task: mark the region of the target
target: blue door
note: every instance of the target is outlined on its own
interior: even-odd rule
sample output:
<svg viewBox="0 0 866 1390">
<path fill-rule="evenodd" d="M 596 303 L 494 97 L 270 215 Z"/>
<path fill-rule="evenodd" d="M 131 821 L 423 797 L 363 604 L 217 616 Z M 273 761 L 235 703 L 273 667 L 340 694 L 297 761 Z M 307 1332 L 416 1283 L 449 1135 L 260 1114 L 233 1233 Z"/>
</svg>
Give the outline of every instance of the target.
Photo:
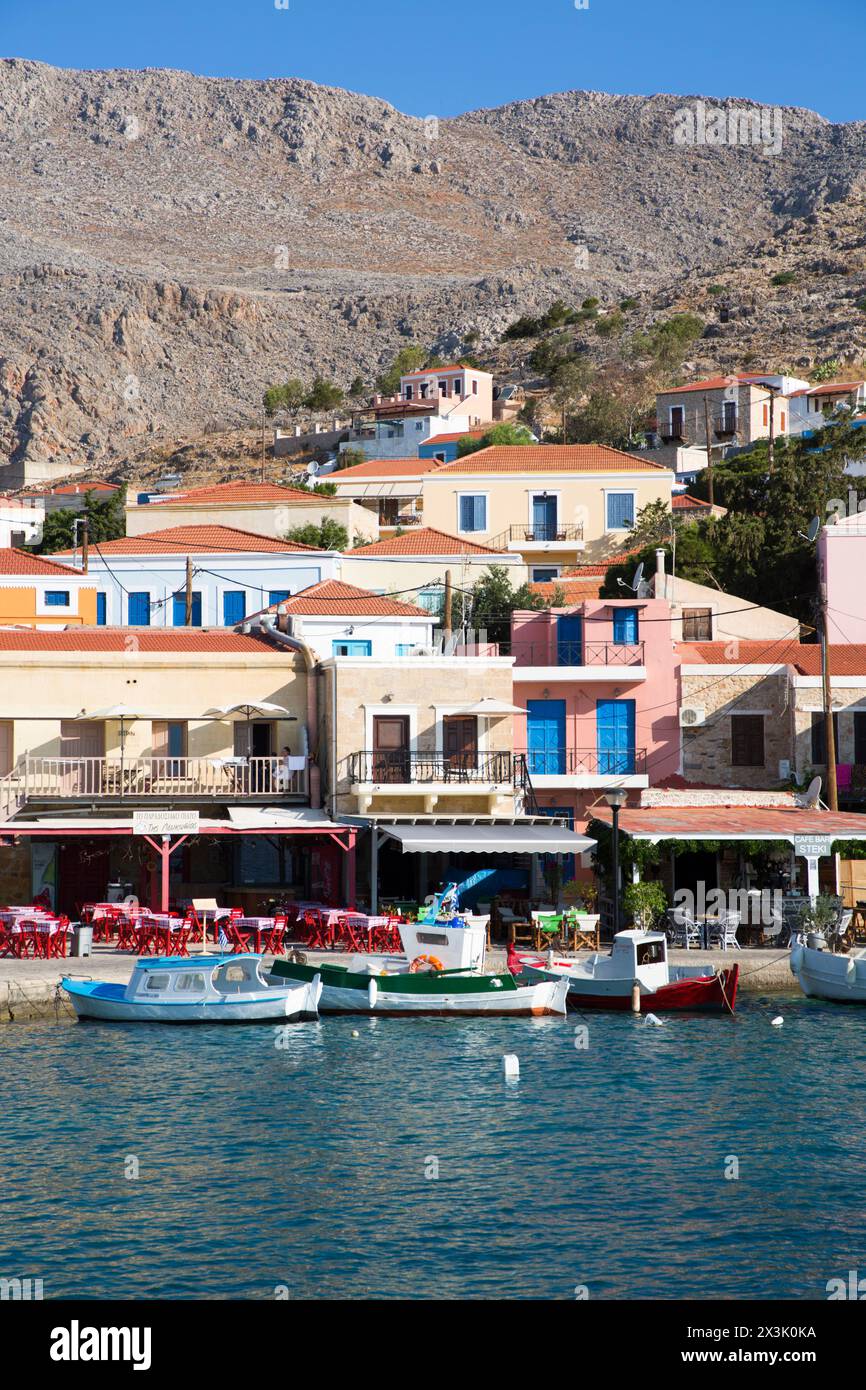
<svg viewBox="0 0 866 1390">
<path fill-rule="evenodd" d="M 535 540 L 555 540 L 557 532 L 557 498 L 553 496 L 534 496 L 532 503 L 532 527 Z"/>
<path fill-rule="evenodd" d="M 615 643 L 634 644 L 638 643 L 638 610 L 634 608 L 615 609 L 613 621 L 613 639 Z"/>
<path fill-rule="evenodd" d="M 565 735 L 566 701 L 560 700 L 529 699 L 527 703 L 527 739 L 528 763 L 530 775 L 546 775 L 564 773 L 566 761 L 565 748 Z"/>
<path fill-rule="evenodd" d="M 539 807 L 538 811 L 540 815 L 553 818 L 562 818 L 566 820 L 570 830 L 574 830 L 574 810 L 570 807 Z M 576 870 L 576 857 L 572 854 L 563 854 L 562 859 L 562 884 L 567 883 L 574 879 Z M 546 875 L 549 867 L 555 860 L 557 856 L 549 855 L 542 855 L 541 860 L 542 872 Z"/>
<path fill-rule="evenodd" d="M 150 592 L 129 592 L 128 597 L 128 625 L 133 626 L 150 626 Z"/>
<path fill-rule="evenodd" d="M 97 625 L 107 625 L 107 598 L 106 593 L 98 592 L 96 596 L 96 621 Z"/>
<path fill-rule="evenodd" d="M 597 700 L 597 735 L 598 769 L 600 775 L 624 775 L 633 774 L 635 770 L 635 702 L 631 700 L 611 700 Z"/>
<path fill-rule="evenodd" d="M 186 594 L 182 592 L 173 595 L 173 626 L 186 626 Z M 199 628 L 202 624 L 202 612 L 201 595 L 200 591 L 193 591 L 192 597 L 191 625 Z"/>
<path fill-rule="evenodd" d="M 246 600 L 245 590 L 238 591 L 224 591 L 223 598 L 223 622 L 225 627 L 234 626 L 242 622 L 245 616 Z"/>
<path fill-rule="evenodd" d="M 561 666 L 566 665 L 583 665 L 582 619 L 581 615 L 564 615 L 557 618 L 557 664 Z"/>
</svg>

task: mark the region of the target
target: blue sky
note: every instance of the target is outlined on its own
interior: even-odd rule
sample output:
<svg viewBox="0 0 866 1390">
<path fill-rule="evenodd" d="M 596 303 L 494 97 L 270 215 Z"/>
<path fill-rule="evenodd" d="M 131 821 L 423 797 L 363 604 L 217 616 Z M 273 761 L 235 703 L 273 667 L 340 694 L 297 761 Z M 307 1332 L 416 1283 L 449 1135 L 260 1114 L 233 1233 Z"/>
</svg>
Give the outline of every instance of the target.
<svg viewBox="0 0 866 1390">
<path fill-rule="evenodd" d="M 72 67 L 173 67 L 208 75 L 254 78 L 295 76 L 380 96 L 407 113 L 448 115 L 558 90 L 581 88 L 614 92 L 666 92 L 744 97 L 773 104 L 807 106 L 834 120 L 866 119 L 866 96 L 861 76 L 863 0 L 782 0 L 781 4 L 760 0 L 588 0 L 588 9 L 576 10 L 574 0 L 464 0 L 453 5 L 405 0 L 288 0 L 288 9 L 277 9 L 274 0 L 0 0 L 0 53 Z"/>
</svg>

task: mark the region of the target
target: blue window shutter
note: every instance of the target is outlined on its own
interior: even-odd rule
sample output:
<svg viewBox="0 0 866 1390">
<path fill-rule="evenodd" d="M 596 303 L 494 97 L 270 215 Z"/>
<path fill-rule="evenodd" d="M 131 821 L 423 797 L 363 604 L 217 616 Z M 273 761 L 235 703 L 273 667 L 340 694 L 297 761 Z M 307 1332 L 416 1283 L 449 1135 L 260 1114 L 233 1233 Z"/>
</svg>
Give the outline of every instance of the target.
<svg viewBox="0 0 866 1390">
<path fill-rule="evenodd" d="M 173 625 L 180 627 L 186 625 L 186 594 L 182 592 L 173 596 Z M 192 601 L 191 626 L 202 626 L 202 612 L 201 593 L 193 590 Z"/>
<path fill-rule="evenodd" d="M 149 626 L 151 621 L 150 606 L 150 592 L 133 592 L 128 594 L 128 622 L 130 626 Z"/>
<path fill-rule="evenodd" d="M 562 615 L 557 618 L 556 628 L 557 638 L 557 664 L 563 666 L 573 665 L 578 666 L 583 664 L 583 632 L 581 615 Z"/>
<path fill-rule="evenodd" d="M 242 622 L 245 616 L 246 602 L 246 595 L 244 590 L 237 591 L 224 591 L 223 598 L 223 620 L 225 627 L 234 626 Z"/>
<path fill-rule="evenodd" d="M 530 775 L 548 775 L 565 773 L 565 737 L 566 701 L 560 700 L 528 699 L 527 704 L 527 758 Z"/>
<path fill-rule="evenodd" d="M 472 496 L 467 495 L 460 498 L 460 530 L 464 532 L 481 531 L 486 530 L 486 498 L 480 495 Z"/>
<path fill-rule="evenodd" d="M 97 592 L 96 597 L 96 621 L 97 625 L 107 625 L 107 603 L 106 594 L 101 592 Z"/>
<path fill-rule="evenodd" d="M 599 775 L 629 775 L 635 772 L 635 702 L 631 700 L 610 699 L 597 701 L 596 710 L 598 769 Z"/>
<path fill-rule="evenodd" d="M 45 591 L 44 597 L 46 606 L 64 607 L 68 607 L 70 598 L 69 591 Z"/>
<path fill-rule="evenodd" d="M 609 493 L 607 499 L 607 529 L 630 529 L 634 523 L 634 502 L 633 495 L 629 493 Z"/>
<path fill-rule="evenodd" d="M 269 592 L 268 606 L 272 606 L 287 601 L 291 595 L 289 590 L 275 590 Z"/>
<path fill-rule="evenodd" d="M 638 610 L 634 608 L 615 609 L 613 623 L 613 639 L 615 643 L 630 644 L 636 644 L 638 640 Z"/>
<path fill-rule="evenodd" d="M 368 640 L 333 640 L 333 656 L 370 656 L 372 652 L 372 642 Z"/>
</svg>

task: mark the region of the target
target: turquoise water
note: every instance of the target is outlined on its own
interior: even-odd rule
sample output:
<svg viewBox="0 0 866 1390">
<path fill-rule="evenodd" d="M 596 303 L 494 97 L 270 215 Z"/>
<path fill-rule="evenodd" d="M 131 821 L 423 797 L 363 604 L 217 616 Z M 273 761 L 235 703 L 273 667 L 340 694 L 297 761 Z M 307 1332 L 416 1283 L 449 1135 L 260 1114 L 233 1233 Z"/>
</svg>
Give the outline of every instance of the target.
<svg viewBox="0 0 866 1390">
<path fill-rule="evenodd" d="M 119 1025 L 14 1024 L 3 1028 L 2 1216 L 0 1220 L 0 1275 L 43 1278 L 45 1296 L 271 1298 L 279 1285 L 292 1297 L 573 1298 L 576 1285 L 587 1285 L 591 1297 L 824 1298 L 827 1279 L 866 1267 L 866 1220 L 862 1200 L 866 1011 L 777 997 L 743 1004 L 737 1018 L 670 1018 L 659 1028 L 619 1015 L 590 1018 L 588 1050 L 575 1049 L 574 1030 L 582 1018 L 500 1021 L 334 1019 L 290 1028 L 286 1050 L 277 1050 L 271 1027 L 191 1030 Z M 518 1085 L 505 1084 L 501 1058 L 516 1052 L 522 1071 Z M 723 1176 L 729 1155 L 739 1159 L 739 1179 Z"/>
</svg>

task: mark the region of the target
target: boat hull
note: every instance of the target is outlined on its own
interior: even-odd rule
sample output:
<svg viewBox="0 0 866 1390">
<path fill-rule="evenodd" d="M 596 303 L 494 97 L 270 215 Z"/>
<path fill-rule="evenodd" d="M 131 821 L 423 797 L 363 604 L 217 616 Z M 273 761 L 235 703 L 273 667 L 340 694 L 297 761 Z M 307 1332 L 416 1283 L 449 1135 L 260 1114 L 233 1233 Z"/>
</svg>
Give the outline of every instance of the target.
<svg viewBox="0 0 866 1390">
<path fill-rule="evenodd" d="M 739 976 L 739 966 L 735 964 L 727 969 L 712 975 L 695 975 L 673 980 L 654 989 L 641 987 L 640 1012 L 734 1013 Z M 539 978 L 568 980 L 567 1006 L 571 1010 L 585 1011 L 592 1009 L 631 1012 L 633 981 L 620 977 L 596 977 L 570 974 L 567 966 L 560 973 L 540 965 L 526 965 L 526 973 Z"/>
<path fill-rule="evenodd" d="M 238 995 L 229 998 L 198 1000 L 187 1003 L 141 1003 L 125 998 L 125 986 L 66 979 L 63 986 L 80 1020 L 173 1024 L 284 1023 L 314 1019 L 318 1016 L 317 997 L 319 991 L 312 982 L 287 989 L 276 988 L 248 996 Z"/>
<path fill-rule="evenodd" d="M 827 950 L 819 950 L 797 943 L 792 949 L 790 960 L 791 969 L 803 993 L 808 996 L 833 1002 L 853 1004 L 866 1004 L 866 957 L 833 954 Z"/>
<path fill-rule="evenodd" d="M 322 990 L 319 1008 L 322 1014 L 385 1015 L 397 1017 L 437 1016 L 524 1016 L 565 1015 L 568 982 L 554 980 L 515 980 L 510 976 L 419 974 L 371 975 L 326 965 L 321 966 Z M 275 960 L 271 975 L 278 977 L 304 978 L 313 968 Z"/>
</svg>

